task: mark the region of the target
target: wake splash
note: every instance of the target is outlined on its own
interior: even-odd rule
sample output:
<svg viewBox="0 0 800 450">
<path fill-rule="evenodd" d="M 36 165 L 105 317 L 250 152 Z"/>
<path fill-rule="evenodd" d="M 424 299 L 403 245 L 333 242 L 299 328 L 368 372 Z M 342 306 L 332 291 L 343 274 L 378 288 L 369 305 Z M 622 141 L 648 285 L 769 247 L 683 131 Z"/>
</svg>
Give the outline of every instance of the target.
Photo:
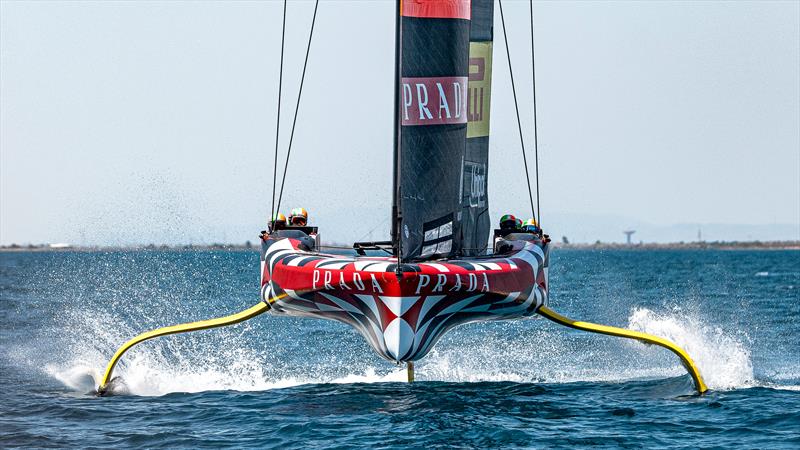
<svg viewBox="0 0 800 450">
<path fill-rule="evenodd" d="M 645 308 L 636 308 L 628 319 L 628 327 L 634 330 L 656 335 L 670 340 L 685 350 L 696 364 L 704 380 L 710 389 L 724 390 L 756 386 L 750 351 L 739 341 L 720 327 L 705 324 L 690 316 L 675 314 L 659 314 Z"/>
<path fill-rule="evenodd" d="M 111 390 L 116 394 L 143 396 L 160 396 L 172 393 L 194 393 L 212 391 L 234 391 L 245 392 L 287 388 L 309 384 L 343 384 L 389 382 L 402 382 L 406 380 L 406 370 L 395 370 L 380 375 L 374 368 L 367 368 L 363 373 L 353 374 L 338 378 L 288 377 L 273 380 L 259 367 L 251 361 L 241 361 L 231 366 L 222 367 L 176 366 L 160 366 L 147 358 L 139 356 L 130 361 L 126 367 L 116 372 L 122 383 Z M 96 392 L 103 374 L 103 369 L 81 365 L 68 368 L 50 366 L 46 368 L 47 373 L 71 390 L 86 394 Z"/>
<path fill-rule="evenodd" d="M 503 381 L 529 383 L 617 382 L 628 380 L 668 378 L 686 374 L 676 356 L 664 349 L 632 341 L 566 330 L 545 320 L 483 324 L 461 327 L 446 336 L 426 358 L 416 363 L 416 380 L 455 382 Z M 405 369 L 375 358 L 361 359 L 373 362 L 350 365 L 331 360 L 318 359 L 310 337 L 297 336 L 304 348 L 272 348 L 245 324 L 237 327 L 154 339 L 136 346 L 123 357 L 115 372 L 124 382 L 126 395 L 158 396 L 176 392 L 190 393 L 225 390 L 240 391 L 263 391 L 309 384 L 405 382 Z M 720 327 L 712 326 L 680 312 L 658 313 L 645 308 L 636 308 L 628 317 L 628 328 L 667 338 L 684 348 L 694 360 L 710 389 L 723 390 L 756 386 L 750 352 L 743 343 Z M 132 326 L 107 317 L 88 318 L 84 315 L 81 333 L 71 333 L 75 338 L 67 343 L 66 360 L 45 365 L 45 372 L 72 391 L 87 393 L 97 389 L 108 359 L 118 345 L 136 334 Z M 299 370 L 287 369 L 286 359 L 299 357 L 305 361 Z M 356 350 L 337 348 L 334 353 Z M 346 336 L 348 340 L 362 339 L 358 336 Z M 369 352 L 365 344 L 357 350 Z"/>
<path fill-rule="evenodd" d="M 526 342 L 522 347 L 494 342 L 490 339 L 469 347 L 471 355 L 466 359 L 461 352 L 450 350 L 435 350 L 425 359 L 424 373 L 440 380 L 465 382 L 484 381 L 539 382 L 545 383 L 612 382 L 640 379 L 653 379 L 685 376 L 686 372 L 676 355 L 663 348 L 631 340 L 551 327 L 548 321 L 542 333 L 521 336 Z M 657 313 L 646 308 L 636 308 L 629 314 L 627 328 L 669 339 L 687 351 L 697 366 L 708 387 L 713 390 L 726 390 L 768 385 L 756 382 L 750 351 L 742 342 L 721 327 L 709 325 L 690 315 L 681 312 Z M 517 361 L 517 365 L 509 365 L 508 361 Z"/>
<path fill-rule="evenodd" d="M 321 364 L 308 367 L 294 375 L 286 375 L 282 362 L 289 355 L 277 354 L 245 323 L 230 328 L 201 331 L 152 339 L 141 343 L 126 352 L 114 370 L 114 376 L 122 381 L 118 384 L 113 384 L 112 393 L 139 396 L 159 396 L 171 393 L 191 393 L 227 390 L 245 392 L 287 388 L 307 384 L 397 382 L 406 381 L 406 370 L 378 361 L 380 368 L 365 366 L 359 371 L 340 376 Z M 95 312 L 93 315 L 77 312 L 67 321 L 69 328 L 58 333 L 57 344 L 62 361 L 49 361 L 42 364 L 45 373 L 72 391 L 83 394 L 96 393 L 110 357 L 119 346 L 145 329 L 140 326 L 133 326 L 109 315 Z"/>
</svg>

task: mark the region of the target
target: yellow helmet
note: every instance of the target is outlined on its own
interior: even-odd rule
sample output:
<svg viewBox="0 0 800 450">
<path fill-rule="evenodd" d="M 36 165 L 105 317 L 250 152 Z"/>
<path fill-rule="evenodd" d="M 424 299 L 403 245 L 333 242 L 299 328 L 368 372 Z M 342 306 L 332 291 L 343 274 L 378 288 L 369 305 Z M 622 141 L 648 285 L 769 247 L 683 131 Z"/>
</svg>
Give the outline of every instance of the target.
<svg viewBox="0 0 800 450">
<path fill-rule="evenodd" d="M 281 224 L 285 225 L 287 221 L 286 216 L 278 211 L 273 217 L 270 223 Z"/>
<path fill-rule="evenodd" d="M 305 226 L 307 222 L 308 216 L 307 210 L 301 207 L 292 209 L 291 214 L 290 212 L 289 220 L 292 225 L 296 225 Z"/>
</svg>

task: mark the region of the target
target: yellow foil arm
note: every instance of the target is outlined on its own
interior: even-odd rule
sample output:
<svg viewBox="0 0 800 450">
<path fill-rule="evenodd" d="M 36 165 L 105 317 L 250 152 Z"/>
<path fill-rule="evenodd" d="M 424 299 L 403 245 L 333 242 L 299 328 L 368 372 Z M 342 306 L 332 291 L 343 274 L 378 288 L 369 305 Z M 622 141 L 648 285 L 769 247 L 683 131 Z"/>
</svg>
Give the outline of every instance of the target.
<svg viewBox="0 0 800 450">
<path fill-rule="evenodd" d="M 154 330 L 143 333 L 126 342 L 123 346 L 120 347 L 109 362 L 97 392 L 101 395 L 105 393 L 111 380 L 113 371 L 120 358 L 132 347 L 137 344 L 144 341 L 161 336 L 219 327 L 236 324 L 254 317 L 269 310 L 270 306 L 264 302 L 260 303 L 245 310 L 238 313 L 223 317 L 182 324 L 159 328 Z"/>
<path fill-rule="evenodd" d="M 670 341 L 666 339 L 640 332 L 609 326 L 572 320 L 559 314 L 545 306 L 541 306 L 538 313 L 552 321 L 565 326 L 585 331 L 638 340 L 645 343 L 658 345 L 667 349 L 674 353 L 680 358 L 683 365 L 689 373 L 694 382 L 697 392 L 701 394 L 708 390 L 695 364 L 688 354 L 682 349 Z"/>
</svg>

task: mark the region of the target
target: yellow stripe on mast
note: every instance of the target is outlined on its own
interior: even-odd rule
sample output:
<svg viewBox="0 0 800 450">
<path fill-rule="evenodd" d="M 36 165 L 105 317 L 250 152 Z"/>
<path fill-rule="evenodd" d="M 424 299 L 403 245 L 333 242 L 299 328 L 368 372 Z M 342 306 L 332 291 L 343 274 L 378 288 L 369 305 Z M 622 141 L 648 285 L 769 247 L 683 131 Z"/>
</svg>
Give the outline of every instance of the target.
<svg viewBox="0 0 800 450">
<path fill-rule="evenodd" d="M 559 314 L 545 306 L 541 306 L 537 312 L 552 321 L 565 326 L 584 331 L 638 340 L 648 344 L 654 344 L 665 348 L 673 352 L 680 358 L 683 365 L 689 373 L 693 380 L 697 392 L 701 394 L 708 390 L 694 362 L 686 352 L 675 344 L 666 339 L 640 332 L 609 326 L 573 320 Z"/>
</svg>

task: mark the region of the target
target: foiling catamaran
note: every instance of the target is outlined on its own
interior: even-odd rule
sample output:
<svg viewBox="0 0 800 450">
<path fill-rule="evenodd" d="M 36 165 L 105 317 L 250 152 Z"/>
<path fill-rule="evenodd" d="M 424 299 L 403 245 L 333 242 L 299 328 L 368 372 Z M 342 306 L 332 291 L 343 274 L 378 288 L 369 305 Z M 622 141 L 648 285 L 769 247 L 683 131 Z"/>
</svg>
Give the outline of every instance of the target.
<svg viewBox="0 0 800 450">
<path fill-rule="evenodd" d="M 226 317 L 160 328 L 140 335 L 124 344 L 110 360 L 97 392 L 101 395 L 112 391 L 113 371 L 122 355 L 133 346 L 153 337 L 236 324 L 268 311 L 274 315 L 336 320 L 354 327 L 383 359 L 407 366 L 408 382 L 414 379 L 414 362 L 424 357 L 450 328 L 472 322 L 519 319 L 539 314 L 555 322 L 576 329 L 633 339 L 667 348 L 677 355 L 690 375 L 699 394 L 707 389 L 688 353 L 666 339 L 634 331 L 568 319 L 548 307 L 550 241 L 544 233 L 505 229 L 495 230 L 493 244 L 489 250 L 490 222 L 488 214 L 487 179 L 494 0 L 399 0 L 396 6 L 394 100 L 394 172 L 391 241 L 354 243 L 352 255 L 324 254 L 309 235 L 318 231 L 312 227 L 271 227 L 261 241 L 261 302 L 246 310 Z M 501 0 L 500 11 L 524 159 L 525 153 Z M 306 55 L 307 63 L 318 5 L 316 1 Z M 367 250 L 386 252 L 387 256 L 366 256 Z M 533 215 L 534 205 L 528 176 L 528 190 Z M 298 108 L 305 72 L 304 66 L 297 103 Z M 533 14 L 531 5 L 531 44 L 533 49 Z M 281 51 L 281 80 L 283 69 L 283 39 Z M 291 137 L 286 160 L 287 167 L 291 148 Z M 278 198 L 278 211 L 284 186 Z M 277 137 L 275 165 L 277 170 Z"/>
</svg>

